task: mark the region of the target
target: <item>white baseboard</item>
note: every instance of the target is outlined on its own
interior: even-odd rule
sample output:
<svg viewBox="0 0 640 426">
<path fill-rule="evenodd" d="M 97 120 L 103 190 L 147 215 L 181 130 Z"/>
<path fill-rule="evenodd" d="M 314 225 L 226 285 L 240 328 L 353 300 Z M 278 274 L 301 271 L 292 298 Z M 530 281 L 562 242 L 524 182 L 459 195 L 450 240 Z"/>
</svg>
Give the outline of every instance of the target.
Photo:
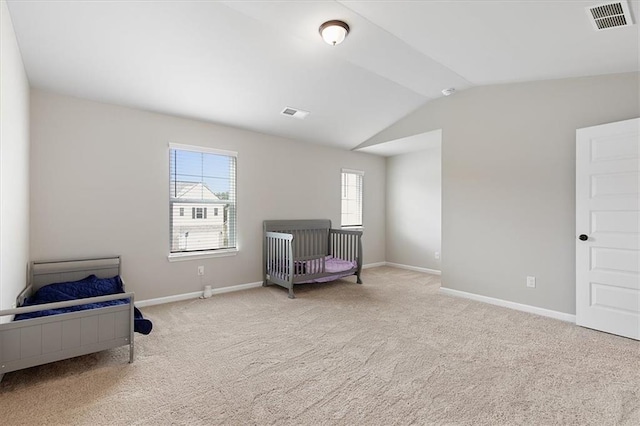
<svg viewBox="0 0 640 426">
<path fill-rule="evenodd" d="M 372 263 L 363 265 L 362 268 L 363 269 L 367 269 L 377 267 L 385 266 L 386 264 L 386 262 L 375 262 L 377 263 Z"/>
<path fill-rule="evenodd" d="M 465 298 L 494 305 L 543 316 L 568 322 L 575 323 L 575 315 L 560 312 L 537 307 L 504 300 L 475 294 L 442 287 L 438 290 L 443 294 Z"/>
<path fill-rule="evenodd" d="M 385 262 L 385 265 L 401 269 L 409 270 L 426 273 L 437 275 L 441 275 L 441 271 L 427 268 L 418 267 L 407 265 L 400 264 L 389 262 Z"/>
<path fill-rule="evenodd" d="M 135 306 L 139 308 L 144 307 L 192 299 L 196 299 L 203 296 L 203 291 L 175 295 L 157 298 L 138 301 L 135 302 Z M 262 285 L 262 281 L 251 283 L 212 289 L 212 295 L 244 290 L 259 287 Z"/>
</svg>

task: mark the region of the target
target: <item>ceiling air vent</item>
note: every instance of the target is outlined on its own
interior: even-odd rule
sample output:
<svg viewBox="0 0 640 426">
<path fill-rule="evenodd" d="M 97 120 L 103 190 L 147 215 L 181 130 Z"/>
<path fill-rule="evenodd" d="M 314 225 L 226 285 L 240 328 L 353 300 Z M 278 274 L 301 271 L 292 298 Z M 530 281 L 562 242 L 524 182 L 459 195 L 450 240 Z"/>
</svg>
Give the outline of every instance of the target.
<svg viewBox="0 0 640 426">
<path fill-rule="evenodd" d="M 587 8 L 587 12 L 595 30 L 600 31 L 607 29 L 632 25 L 633 24 L 628 5 L 626 1 L 620 1 L 618 2 L 608 3 L 592 6 Z"/>
<path fill-rule="evenodd" d="M 300 119 L 305 119 L 310 113 L 307 111 L 302 110 L 289 107 L 285 107 L 281 112 L 282 115 L 288 116 Z"/>
</svg>

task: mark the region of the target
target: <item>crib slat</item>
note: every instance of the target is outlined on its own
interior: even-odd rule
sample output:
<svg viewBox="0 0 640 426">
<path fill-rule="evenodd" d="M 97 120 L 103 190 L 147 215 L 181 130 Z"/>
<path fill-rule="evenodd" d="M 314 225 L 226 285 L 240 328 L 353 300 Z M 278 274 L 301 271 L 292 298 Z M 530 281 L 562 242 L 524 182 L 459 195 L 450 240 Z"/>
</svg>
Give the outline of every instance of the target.
<svg viewBox="0 0 640 426">
<path fill-rule="evenodd" d="M 315 255 L 320 254 L 318 244 L 318 230 L 314 230 L 312 233 L 312 240 L 313 254 Z"/>
<path fill-rule="evenodd" d="M 280 273 L 280 261 L 278 256 L 279 254 L 278 246 L 279 240 L 274 240 L 273 243 L 273 247 L 272 245 L 274 260 L 274 265 L 275 275 L 279 278 L 281 278 Z"/>
<path fill-rule="evenodd" d="M 322 244 L 321 251 L 325 254 L 327 254 L 328 253 L 327 248 L 328 237 L 328 233 L 323 231 L 322 234 L 321 236 L 320 234 L 320 240 L 321 246 Z"/>
<path fill-rule="evenodd" d="M 351 252 L 351 240 L 350 235 L 345 235 L 345 260 L 350 260 Z"/>
<path fill-rule="evenodd" d="M 349 260 L 353 260 L 353 236 L 351 235 L 349 235 Z"/>
<path fill-rule="evenodd" d="M 280 277 L 284 279 L 285 278 L 284 273 L 284 261 L 285 263 L 284 254 L 282 249 L 282 245 L 283 241 L 279 240 L 277 246 L 277 257 L 279 265 L 279 271 Z"/>
<path fill-rule="evenodd" d="M 353 236 L 350 236 L 349 241 L 350 239 L 350 249 L 349 260 L 353 261 L 354 259 L 354 241 Z"/>
<path fill-rule="evenodd" d="M 270 270 L 272 273 L 274 268 L 273 259 L 273 240 L 272 238 L 268 238 L 267 243 L 267 264 L 266 266 L 268 274 Z"/>
<path fill-rule="evenodd" d="M 353 255 L 352 259 L 353 261 L 357 261 L 357 241 L 358 239 L 356 235 L 352 236 L 353 251 Z"/>
<path fill-rule="evenodd" d="M 350 260 L 356 261 L 357 255 L 357 238 L 355 235 L 351 237 L 353 238 L 352 239 L 353 250 L 352 259 Z"/>
<path fill-rule="evenodd" d="M 344 235 L 344 245 L 345 249 L 344 254 L 344 258 L 342 259 L 348 260 L 349 252 L 349 235 Z"/>
<path fill-rule="evenodd" d="M 342 256 L 347 257 L 346 256 L 347 248 L 347 237 L 346 235 L 342 235 Z M 340 257 L 342 258 L 344 257 Z"/>
<path fill-rule="evenodd" d="M 287 245 L 285 241 L 281 241 L 281 250 L 283 262 L 283 275 L 285 279 L 288 279 L 289 275 L 291 275 L 295 272 L 290 268 L 288 266 L 289 260 L 288 249 Z"/>
<path fill-rule="evenodd" d="M 339 235 L 335 234 L 334 235 L 332 240 L 333 248 L 333 256 L 336 257 L 337 257 L 338 253 L 338 241 Z"/>
</svg>

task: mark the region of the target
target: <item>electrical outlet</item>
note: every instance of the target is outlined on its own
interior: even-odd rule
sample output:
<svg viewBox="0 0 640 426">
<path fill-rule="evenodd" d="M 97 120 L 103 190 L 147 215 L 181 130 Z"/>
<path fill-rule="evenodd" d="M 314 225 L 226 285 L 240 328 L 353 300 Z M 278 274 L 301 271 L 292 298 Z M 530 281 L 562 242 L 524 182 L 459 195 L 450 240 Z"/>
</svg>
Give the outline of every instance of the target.
<svg viewBox="0 0 640 426">
<path fill-rule="evenodd" d="M 204 276 L 205 274 L 204 270 L 204 266 L 198 266 L 197 272 L 198 276 Z"/>
<path fill-rule="evenodd" d="M 15 304 L 17 303 L 13 303 L 11 306 L 11 309 L 15 309 L 17 305 Z"/>
<path fill-rule="evenodd" d="M 439 260 L 440 258 L 440 252 L 435 252 L 435 255 L 434 256 L 436 260 Z"/>
<path fill-rule="evenodd" d="M 530 288 L 535 288 L 536 286 L 536 278 L 533 276 L 527 276 L 526 281 L 526 286 Z"/>
</svg>

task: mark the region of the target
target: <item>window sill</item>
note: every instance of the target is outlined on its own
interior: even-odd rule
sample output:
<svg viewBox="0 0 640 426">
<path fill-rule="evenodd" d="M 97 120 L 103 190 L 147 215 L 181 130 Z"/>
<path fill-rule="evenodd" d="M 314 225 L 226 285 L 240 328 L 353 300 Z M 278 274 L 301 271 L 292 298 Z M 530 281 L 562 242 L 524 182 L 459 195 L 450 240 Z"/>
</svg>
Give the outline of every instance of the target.
<svg viewBox="0 0 640 426">
<path fill-rule="evenodd" d="M 364 230 L 364 226 L 342 226 L 341 229 L 344 230 Z"/>
<path fill-rule="evenodd" d="M 237 248 L 231 249 L 216 250 L 197 252 L 176 253 L 172 253 L 167 256 L 169 262 L 185 261 L 209 258 L 224 257 L 234 256 L 238 254 L 238 249 Z"/>
</svg>

